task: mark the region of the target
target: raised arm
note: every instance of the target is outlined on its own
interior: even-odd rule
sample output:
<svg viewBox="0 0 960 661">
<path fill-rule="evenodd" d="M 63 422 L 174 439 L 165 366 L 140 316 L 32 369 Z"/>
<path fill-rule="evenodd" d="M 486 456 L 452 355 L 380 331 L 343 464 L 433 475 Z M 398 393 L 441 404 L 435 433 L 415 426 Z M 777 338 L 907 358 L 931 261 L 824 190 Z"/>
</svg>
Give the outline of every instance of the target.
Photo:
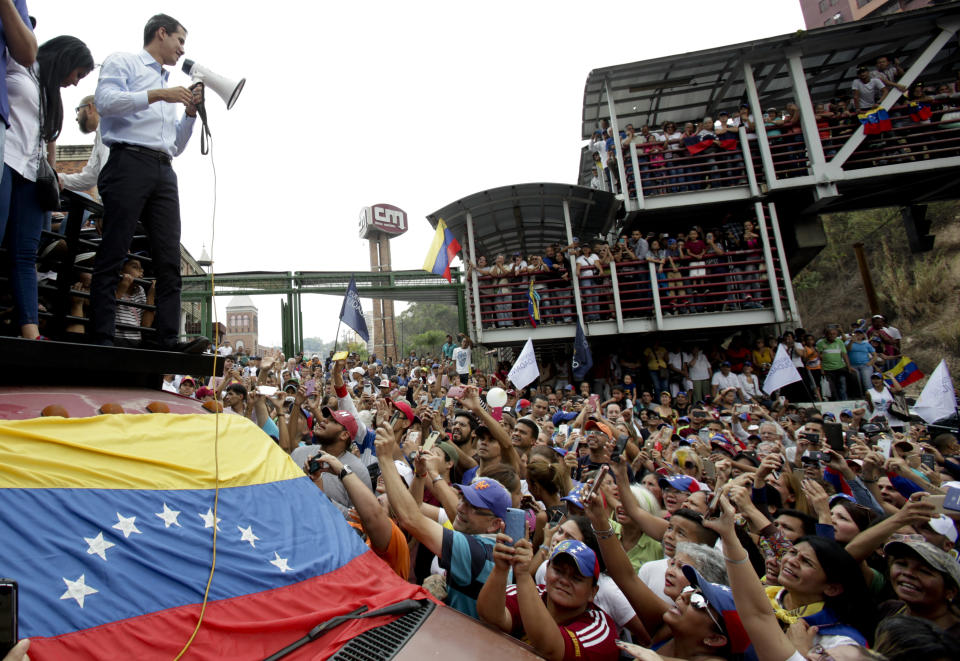
<svg viewBox="0 0 960 661">
<path fill-rule="evenodd" d="M 384 510 L 380 505 L 375 494 L 364 482 L 359 476 L 352 472 L 342 478 L 341 482 L 355 508 L 373 549 L 380 551 L 386 550 L 392 538 L 392 524 Z M 339 477 L 345 466 L 335 457 L 323 451 L 316 456 L 323 465 L 323 471 Z"/>
<path fill-rule="evenodd" d="M 479 397 L 478 390 L 475 386 L 466 386 L 464 395 L 460 400 L 463 406 L 476 415 L 480 422 L 490 430 L 492 436 L 497 442 L 501 450 L 501 460 L 520 472 L 520 463 L 519 456 L 508 434 L 501 424 L 493 418 L 489 412 L 482 407 Z"/>
</svg>

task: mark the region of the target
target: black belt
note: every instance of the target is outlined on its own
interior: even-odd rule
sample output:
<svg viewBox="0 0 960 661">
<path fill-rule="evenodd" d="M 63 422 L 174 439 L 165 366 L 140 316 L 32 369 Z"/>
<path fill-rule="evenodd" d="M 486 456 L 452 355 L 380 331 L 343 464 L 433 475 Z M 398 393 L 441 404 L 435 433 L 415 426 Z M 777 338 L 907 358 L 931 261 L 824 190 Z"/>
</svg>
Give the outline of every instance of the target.
<svg viewBox="0 0 960 661">
<path fill-rule="evenodd" d="M 125 143 L 116 143 L 110 146 L 111 151 L 116 150 L 124 150 L 133 151 L 147 155 L 156 159 L 168 165 L 171 163 L 171 157 L 167 154 L 163 152 L 142 146 Z"/>
</svg>

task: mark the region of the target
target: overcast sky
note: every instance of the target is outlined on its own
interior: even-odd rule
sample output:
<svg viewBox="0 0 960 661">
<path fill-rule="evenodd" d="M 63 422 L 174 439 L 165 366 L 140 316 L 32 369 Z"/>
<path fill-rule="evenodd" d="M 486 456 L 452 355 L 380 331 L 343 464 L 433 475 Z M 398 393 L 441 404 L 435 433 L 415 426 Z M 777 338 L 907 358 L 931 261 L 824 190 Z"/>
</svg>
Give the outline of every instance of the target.
<svg viewBox="0 0 960 661">
<path fill-rule="evenodd" d="M 741 0 L 733 5 L 697 0 L 667 2 L 500 2 L 277 2 L 170 0 L 161 4 L 113 0 L 91 2 L 27 0 L 40 42 L 67 33 L 86 41 L 98 64 L 113 51 L 139 51 L 145 22 L 157 10 L 172 15 L 187 28 L 186 56 L 229 78 L 247 77 L 246 87 L 232 111 L 216 98 L 208 100 L 208 113 L 214 138 L 213 158 L 200 155 L 199 130 L 174 165 L 179 177 L 183 243 L 196 258 L 205 244 L 219 272 L 247 270 L 369 270 L 368 246 L 357 235 L 359 209 L 380 202 L 394 204 L 409 213 L 411 230 L 391 243 L 395 269 L 420 269 L 433 232 L 424 216 L 470 193 L 510 184 L 532 182 L 575 183 L 579 158 L 583 85 L 591 69 L 789 33 L 804 27 L 798 0 Z M 303 297 L 304 335 L 333 339 L 341 299 L 316 295 Z M 95 90 L 98 70 L 62 94 L 67 117 L 59 144 L 91 143 L 71 119 L 79 99 Z M 280 344 L 280 297 L 257 296 L 261 344 Z M 178 67 L 170 76 L 171 85 L 190 83 Z M 213 163 L 216 167 L 216 235 L 212 242 L 214 197 Z"/>
</svg>

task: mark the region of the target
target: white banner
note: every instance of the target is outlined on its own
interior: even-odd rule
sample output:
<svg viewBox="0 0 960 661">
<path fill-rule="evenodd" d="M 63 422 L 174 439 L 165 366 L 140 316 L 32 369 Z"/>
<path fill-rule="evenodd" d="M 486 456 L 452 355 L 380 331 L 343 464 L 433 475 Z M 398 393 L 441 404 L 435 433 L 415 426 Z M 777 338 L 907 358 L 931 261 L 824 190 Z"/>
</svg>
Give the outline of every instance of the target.
<svg viewBox="0 0 960 661">
<path fill-rule="evenodd" d="M 779 344 L 776 354 L 762 388 L 767 394 L 771 394 L 775 391 L 794 382 L 801 381 L 802 377 L 793 363 L 783 344 Z"/>
<path fill-rule="evenodd" d="M 539 377 L 540 375 L 531 339 L 528 339 L 518 358 L 511 369 L 508 375 L 509 380 L 516 388 L 521 389 L 525 387 Z"/>
<path fill-rule="evenodd" d="M 945 360 L 941 361 L 929 378 L 913 408 L 913 412 L 929 424 L 933 423 L 954 413 L 957 408 L 956 396 L 951 378 Z"/>
</svg>

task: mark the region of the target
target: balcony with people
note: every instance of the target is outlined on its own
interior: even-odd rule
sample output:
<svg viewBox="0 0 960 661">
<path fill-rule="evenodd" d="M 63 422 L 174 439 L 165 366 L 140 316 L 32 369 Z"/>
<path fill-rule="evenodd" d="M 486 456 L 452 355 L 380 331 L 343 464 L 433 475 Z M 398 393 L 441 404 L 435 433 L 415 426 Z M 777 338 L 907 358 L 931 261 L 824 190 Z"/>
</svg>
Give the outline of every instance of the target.
<svg viewBox="0 0 960 661">
<path fill-rule="evenodd" d="M 579 183 L 612 193 L 622 200 L 628 214 L 720 202 L 765 198 L 800 191 L 807 192 L 811 208 L 848 207 L 855 198 L 860 206 L 911 204 L 915 198 L 945 197 L 960 168 L 960 73 L 956 69 L 960 7 L 944 6 L 915 12 L 892 19 L 881 17 L 802 33 L 594 70 L 589 75 L 585 86 Z"/>
</svg>

